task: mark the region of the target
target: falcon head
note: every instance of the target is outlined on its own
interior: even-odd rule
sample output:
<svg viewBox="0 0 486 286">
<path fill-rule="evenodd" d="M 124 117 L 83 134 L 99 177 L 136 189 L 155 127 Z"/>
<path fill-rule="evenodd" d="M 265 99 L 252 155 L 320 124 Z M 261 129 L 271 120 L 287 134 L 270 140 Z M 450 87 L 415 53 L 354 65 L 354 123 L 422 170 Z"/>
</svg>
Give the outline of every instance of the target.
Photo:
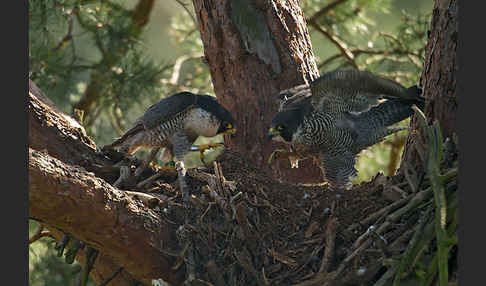
<svg viewBox="0 0 486 286">
<path fill-rule="evenodd" d="M 290 143 L 295 139 L 294 136 L 303 122 L 305 115 L 307 114 L 305 109 L 299 108 L 294 108 L 279 112 L 273 119 L 270 126 L 268 133 L 269 138 L 275 141 L 285 142 Z"/>
<path fill-rule="evenodd" d="M 273 119 L 269 130 L 268 135 L 273 141 L 287 142 L 289 143 L 293 141 L 294 135 L 303 121 L 305 116 L 312 112 L 313 110 L 311 103 L 310 91 L 308 85 L 302 85 L 289 89 L 280 92 L 279 99 L 283 101 L 280 104 L 279 111 Z"/>
</svg>

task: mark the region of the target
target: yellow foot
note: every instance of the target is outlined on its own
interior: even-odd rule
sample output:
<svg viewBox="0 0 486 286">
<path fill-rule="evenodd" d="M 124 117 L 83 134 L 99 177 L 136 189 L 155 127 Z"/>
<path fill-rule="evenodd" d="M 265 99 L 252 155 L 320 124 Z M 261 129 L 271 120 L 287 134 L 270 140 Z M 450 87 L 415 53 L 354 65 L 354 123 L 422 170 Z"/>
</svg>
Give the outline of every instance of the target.
<svg viewBox="0 0 486 286">
<path fill-rule="evenodd" d="M 162 166 L 157 168 L 159 172 L 170 173 L 175 172 L 177 171 L 175 166 L 175 162 L 174 161 L 170 161 L 166 163 Z"/>
<path fill-rule="evenodd" d="M 206 150 L 223 146 L 225 145 L 222 143 L 208 143 L 210 144 L 205 144 L 196 146 L 192 146 L 191 150 L 194 151 L 199 151 L 200 153 L 200 158 L 203 163 L 205 163 L 204 158 L 204 151 L 206 151 Z"/>
<path fill-rule="evenodd" d="M 298 165 L 299 157 L 293 152 L 281 149 L 276 149 L 270 156 L 268 160 L 268 165 L 272 164 L 275 160 L 287 159 L 290 161 L 291 167 L 292 168 L 298 168 Z"/>
</svg>

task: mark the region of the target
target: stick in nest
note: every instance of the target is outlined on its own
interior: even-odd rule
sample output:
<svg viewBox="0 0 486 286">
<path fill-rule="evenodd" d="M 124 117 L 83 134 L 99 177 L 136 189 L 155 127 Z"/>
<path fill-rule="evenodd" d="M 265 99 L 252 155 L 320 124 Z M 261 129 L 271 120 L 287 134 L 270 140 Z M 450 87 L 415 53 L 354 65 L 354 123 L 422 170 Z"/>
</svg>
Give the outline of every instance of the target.
<svg viewBox="0 0 486 286">
<path fill-rule="evenodd" d="M 328 272 L 330 268 L 333 259 L 334 253 L 334 248 L 337 226 L 338 226 L 338 222 L 337 218 L 333 217 L 331 217 L 328 222 L 326 226 L 325 234 L 326 240 L 325 245 L 326 245 L 323 256 L 319 272 Z"/>
</svg>

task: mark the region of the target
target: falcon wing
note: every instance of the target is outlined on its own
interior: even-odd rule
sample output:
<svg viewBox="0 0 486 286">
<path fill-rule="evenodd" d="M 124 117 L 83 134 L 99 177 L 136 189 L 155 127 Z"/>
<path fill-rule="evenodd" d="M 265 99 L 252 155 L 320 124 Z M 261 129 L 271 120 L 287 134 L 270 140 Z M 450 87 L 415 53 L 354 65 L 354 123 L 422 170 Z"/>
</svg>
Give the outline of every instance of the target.
<svg viewBox="0 0 486 286">
<path fill-rule="evenodd" d="M 417 93 L 409 90 L 395 81 L 379 76 L 373 74 L 369 72 L 352 69 L 347 69 L 343 70 L 338 70 L 326 73 L 311 83 L 310 87 L 312 94 L 312 104 L 315 109 L 320 111 L 343 112 L 348 112 L 359 113 L 365 111 L 378 104 L 378 99 L 393 99 L 409 101 L 415 101 L 420 98 Z"/>
<path fill-rule="evenodd" d="M 146 129 L 150 129 L 156 127 L 162 122 L 167 121 L 175 116 L 180 113 L 192 107 L 196 102 L 197 98 L 195 94 L 190 93 L 186 92 L 176 94 L 172 95 L 163 99 L 149 107 L 145 113 L 135 121 L 135 125 L 142 123 Z"/>
<path fill-rule="evenodd" d="M 308 84 L 301 84 L 303 85 L 296 86 L 289 89 L 283 90 L 279 93 L 279 97 L 278 101 L 279 107 L 278 111 L 280 112 L 289 110 L 300 109 L 306 114 L 313 110 L 311 103 L 312 96 L 310 88 Z"/>
</svg>

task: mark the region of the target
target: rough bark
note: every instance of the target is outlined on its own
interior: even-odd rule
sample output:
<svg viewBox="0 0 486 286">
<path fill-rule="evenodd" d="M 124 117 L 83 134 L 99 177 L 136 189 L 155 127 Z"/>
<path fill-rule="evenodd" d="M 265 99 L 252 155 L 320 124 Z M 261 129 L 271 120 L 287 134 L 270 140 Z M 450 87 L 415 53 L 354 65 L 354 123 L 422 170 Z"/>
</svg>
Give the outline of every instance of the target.
<svg viewBox="0 0 486 286">
<path fill-rule="evenodd" d="M 426 101 L 424 112 L 430 124 L 437 120 L 440 124 L 443 138 L 452 137 L 456 130 L 456 123 L 458 103 L 456 95 L 456 82 L 458 67 L 456 52 L 458 35 L 458 5 L 456 0 L 435 0 L 428 41 L 426 47 L 425 61 L 421 77 Z M 415 116 L 411 124 L 412 128 L 417 131 L 408 138 L 405 148 L 402 163 L 400 169 L 414 169 L 420 173 L 423 169 L 424 152 L 426 152 L 425 135 L 420 132 L 418 119 Z"/>
<path fill-rule="evenodd" d="M 109 277 L 120 265 L 136 279 L 150 286 L 150 279 L 161 278 L 176 285 L 180 284 L 183 278 L 183 271 L 173 271 L 169 269 L 174 260 L 163 251 L 174 242 L 169 239 L 170 229 L 167 222 L 140 201 L 115 188 L 95 174 L 109 181 L 114 179 L 106 176 L 107 172 L 101 171 L 111 163 L 103 156 L 96 152 L 96 146 L 86 134 L 82 126 L 70 117 L 60 112 L 51 105 L 42 101 L 43 96 L 34 84 L 30 81 L 29 88 L 29 211 L 30 217 L 41 221 L 49 228 L 58 229 L 70 234 L 96 248 L 109 264 L 99 262 L 93 278 Z"/>
<path fill-rule="evenodd" d="M 313 53 L 311 44 L 303 13 L 296 0 L 286 1 L 247 1 L 225 0 L 212 1 L 194 0 L 194 6 L 204 47 L 205 56 L 209 66 L 215 93 L 221 103 L 230 110 L 236 119 L 238 131 L 233 138 L 225 138 L 225 142 L 231 149 L 246 155 L 262 169 L 276 178 L 291 182 L 321 182 L 322 178 L 319 168 L 309 160 L 303 162 L 299 169 L 290 169 L 288 161 L 280 161 L 269 168 L 267 161 L 272 151 L 283 146 L 267 139 L 267 133 L 271 120 L 277 111 L 276 99 L 280 90 L 311 81 L 319 76 Z"/>
</svg>

